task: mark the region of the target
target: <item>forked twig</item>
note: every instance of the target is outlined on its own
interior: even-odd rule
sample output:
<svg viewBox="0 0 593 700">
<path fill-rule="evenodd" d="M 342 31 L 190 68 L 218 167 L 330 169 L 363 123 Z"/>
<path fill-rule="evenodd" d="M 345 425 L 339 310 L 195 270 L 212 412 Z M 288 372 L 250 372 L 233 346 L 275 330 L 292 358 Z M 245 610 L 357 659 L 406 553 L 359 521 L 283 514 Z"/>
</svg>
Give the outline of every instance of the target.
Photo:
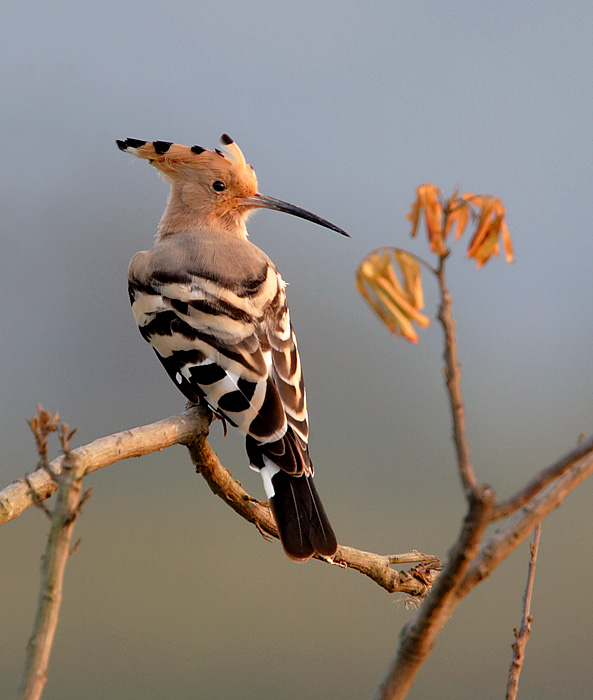
<svg viewBox="0 0 593 700">
<path fill-rule="evenodd" d="M 39 700 L 47 678 L 47 671 L 61 604 L 64 574 L 67 560 L 71 552 L 70 546 L 74 524 L 84 502 L 88 497 L 88 491 L 81 495 L 81 484 L 85 466 L 78 463 L 69 450 L 69 442 L 73 434 L 65 424 L 58 424 L 58 416 L 53 423 L 45 420 L 50 415 L 39 407 L 39 413 L 30 424 L 36 436 L 37 449 L 40 455 L 41 468 L 57 485 L 57 500 L 50 519 L 50 529 L 41 566 L 41 580 L 37 608 L 31 636 L 28 642 L 24 670 L 16 700 Z M 47 435 L 57 430 L 64 454 L 61 465 L 61 474 L 57 477 L 49 467 L 47 455 Z M 26 479 L 33 502 L 37 503 L 40 498 L 30 480 Z"/>
</svg>

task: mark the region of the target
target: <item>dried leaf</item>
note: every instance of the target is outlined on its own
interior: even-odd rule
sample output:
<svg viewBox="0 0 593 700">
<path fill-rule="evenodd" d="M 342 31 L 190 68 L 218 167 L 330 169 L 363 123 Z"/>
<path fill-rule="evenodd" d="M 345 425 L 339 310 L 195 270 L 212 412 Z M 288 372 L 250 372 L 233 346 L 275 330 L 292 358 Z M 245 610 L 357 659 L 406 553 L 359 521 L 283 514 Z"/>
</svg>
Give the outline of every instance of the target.
<svg viewBox="0 0 593 700">
<path fill-rule="evenodd" d="M 430 245 L 432 251 L 439 255 L 445 255 L 447 251 L 444 244 L 443 219 L 442 193 L 440 189 L 431 183 L 427 183 L 417 187 L 417 198 L 413 205 L 407 217 L 412 223 L 412 238 L 416 235 L 421 215 L 423 211 Z"/>
<path fill-rule="evenodd" d="M 422 284 L 420 266 L 415 256 L 403 250 L 396 250 L 394 256 L 404 276 L 405 289 L 407 294 L 411 301 L 412 306 L 416 309 L 422 309 L 424 306 L 424 301 Z"/>
<path fill-rule="evenodd" d="M 420 203 L 418 199 L 412 204 L 411 209 L 406 218 L 412 223 L 412 228 L 411 237 L 416 237 L 417 231 L 420 215 Z"/>
<path fill-rule="evenodd" d="M 359 292 L 383 322 L 394 335 L 400 335 L 411 342 L 418 342 L 418 337 L 412 323 L 425 327 L 430 323 L 429 319 L 418 311 L 424 306 L 419 263 L 415 257 L 407 252 L 392 248 L 383 248 L 372 252 L 363 260 L 357 272 L 356 282 Z M 403 279 L 403 284 L 398 275 L 398 269 Z"/>
<path fill-rule="evenodd" d="M 506 223 L 503 218 L 501 225 L 502 240 L 505 251 L 505 257 L 506 261 L 510 263 L 514 261 L 514 255 L 512 243 L 508 229 Z"/>
<path fill-rule="evenodd" d="M 507 262 L 512 262 L 514 258 L 511 239 L 504 218 L 506 211 L 502 202 L 499 198 L 485 195 L 476 195 L 468 193 L 461 197 L 479 209 L 477 216 L 478 220 L 477 226 L 468 248 L 467 256 L 476 259 L 478 269 L 485 264 L 493 255 L 498 256 L 499 252 L 499 238 L 502 237 Z"/>
<path fill-rule="evenodd" d="M 461 236 L 469 220 L 470 214 L 470 210 L 467 204 L 459 200 L 454 207 L 453 206 L 446 218 L 446 226 L 445 235 L 448 236 L 453 227 L 456 227 L 457 232 L 454 240 L 458 240 Z"/>
</svg>

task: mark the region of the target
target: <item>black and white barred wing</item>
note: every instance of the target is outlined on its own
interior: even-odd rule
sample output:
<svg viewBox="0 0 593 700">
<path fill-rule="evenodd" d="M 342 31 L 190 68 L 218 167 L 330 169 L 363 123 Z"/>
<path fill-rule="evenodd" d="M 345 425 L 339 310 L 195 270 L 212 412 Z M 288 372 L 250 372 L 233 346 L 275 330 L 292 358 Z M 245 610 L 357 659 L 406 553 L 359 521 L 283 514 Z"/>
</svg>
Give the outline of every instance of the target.
<svg viewBox="0 0 593 700">
<path fill-rule="evenodd" d="M 153 347 L 170 376 L 187 398 L 193 401 L 205 400 L 212 409 L 246 434 L 246 447 L 251 465 L 260 471 L 285 551 L 295 560 L 306 559 L 316 552 L 330 557 L 336 550 L 336 540 L 312 480 L 313 468 L 309 455 L 306 399 L 298 351 L 285 299 L 284 284 L 271 262 L 255 246 L 235 239 L 224 257 L 218 256 L 222 246 L 218 240 L 217 254 L 204 261 L 209 251 L 202 236 L 200 250 L 193 250 L 189 240 L 184 248 L 174 249 L 163 241 L 150 251 L 139 253 L 132 259 L 129 272 L 129 288 L 133 311 L 142 335 Z M 251 257 L 240 264 L 234 264 L 241 253 Z"/>
<path fill-rule="evenodd" d="M 160 261 L 154 250 L 136 255 L 130 266 L 129 285 L 133 311 L 141 333 L 153 347 L 170 376 L 187 398 L 193 401 L 205 400 L 213 410 L 248 435 L 248 449 L 252 464 L 260 469 L 265 466 L 263 452 L 278 466 L 294 474 L 310 473 L 310 461 L 299 453 L 306 451 L 308 432 L 305 395 L 299 357 L 286 303 L 283 283 L 274 267 L 269 264 L 257 283 L 235 279 L 231 284 L 208 278 L 187 268 L 176 274 L 168 266 L 165 257 Z M 285 444 L 288 427 L 291 434 L 290 445 Z"/>
</svg>

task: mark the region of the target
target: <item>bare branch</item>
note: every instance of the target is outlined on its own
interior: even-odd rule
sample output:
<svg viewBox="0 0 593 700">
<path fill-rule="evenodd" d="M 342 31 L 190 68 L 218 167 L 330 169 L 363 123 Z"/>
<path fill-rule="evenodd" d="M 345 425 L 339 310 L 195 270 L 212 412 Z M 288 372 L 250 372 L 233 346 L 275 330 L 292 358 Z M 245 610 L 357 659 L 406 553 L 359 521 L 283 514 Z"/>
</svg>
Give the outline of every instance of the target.
<svg viewBox="0 0 593 700">
<path fill-rule="evenodd" d="M 199 407 L 193 407 L 180 415 L 99 439 L 71 451 L 72 458 L 84 468 L 86 474 L 124 459 L 141 456 L 177 444 L 186 445 L 197 470 L 205 479 L 213 492 L 245 519 L 252 524 L 265 536 L 277 537 L 277 531 L 267 503 L 263 503 L 250 496 L 219 461 L 206 439 L 211 417 L 209 410 Z M 361 572 L 389 592 L 400 592 L 420 598 L 426 594 L 440 570 L 440 563 L 435 556 L 415 553 L 383 556 L 341 545 L 333 559 L 318 558 L 322 561 Z M 0 491 L 0 524 L 13 519 L 34 503 L 34 497 L 24 478 Z M 39 469 L 28 477 L 39 499 L 49 498 L 55 491 L 56 485 L 45 469 Z M 419 565 L 408 572 L 396 572 L 391 565 L 405 562 L 407 557 Z M 64 458 L 60 457 L 49 465 L 55 474 L 61 474 Z"/>
<path fill-rule="evenodd" d="M 400 554 L 386 555 L 386 557 L 391 565 L 395 564 L 416 563 L 425 565 L 434 563 L 438 561 L 433 556 L 420 553 L 416 550 L 412 550 L 412 551 Z"/>
<path fill-rule="evenodd" d="M 512 646 L 513 650 L 513 655 L 509 675 L 506 694 L 506 700 L 515 700 L 517 695 L 519 678 L 524 658 L 524 653 L 525 647 L 531 632 L 531 626 L 532 618 L 530 615 L 530 609 L 533 586 L 539 541 L 541 532 L 541 522 L 535 527 L 534 540 L 530 548 L 531 555 L 528 570 L 528 574 L 526 586 L 523 598 L 523 609 L 521 622 L 519 628 L 514 630 L 515 640 Z"/>
<path fill-rule="evenodd" d="M 154 423 L 113 434 L 72 450 L 72 459 L 84 464 L 87 473 L 115 463 L 124 459 L 142 456 L 176 444 L 188 444 L 198 433 L 207 431 L 210 421 L 209 412 L 196 408 Z M 0 525 L 12 520 L 34 503 L 34 498 L 24 477 L 0 491 Z M 57 488 L 55 483 L 47 472 L 42 468 L 29 475 L 28 479 L 37 496 L 41 499 L 49 498 Z M 55 474 L 61 473 L 64 456 L 60 456 L 48 465 Z"/>
<path fill-rule="evenodd" d="M 527 484 L 517 493 L 510 498 L 497 504 L 494 509 L 493 515 L 493 519 L 499 519 L 511 514 L 523 506 L 553 480 L 565 473 L 575 462 L 593 451 L 593 435 L 587 439 L 582 441 L 577 447 L 552 465 L 541 471 Z"/>
<path fill-rule="evenodd" d="M 32 634 L 27 646 L 27 651 L 22 680 L 17 696 L 17 700 L 39 700 L 46 681 L 50 654 L 57 625 L 62 596 L 64 573 L 67 560 L 70 554 L 70 545 L 74 523 L 88 492 L 80 498 L 81 482 L 85 469 L 84 465 L 73 459 L 71 454 L 67 454 L 62 460 L 57 489 L 58 493 L 55 507 L 51 516 L 51 523 L 46 548 L 41 567 L 41 583 L 37 609 Z M 43 445 L 43 440 L 40 446 L 47 451 L 47 444 Z"/>
<path fill-rule="evenodd" d="M 593 454 L 589 453 L 573 464 L 568 471 L 543 489 L 499 527 L 482 548 L 468 570 L 458 592 L 459 597 L 463 597 L 475 586 L 489 576 L 492 572 L 530 533 L 552 510 L 560 505 L 569 493 L 593 473 Z"/>
<path fill-rule="evenodd" d="M 340 545 L 336 554 L 331 560 L 324 560 L 342 567 L 356 570 L 370 578 L 389 593 L 400 592 L 418 598 L 419 602 L 426 596 L 440 572 L 442 567 L 438 559 L 432 556 L 414 552 L 398 555 L 380 555 Z M 418 565 L 407 571 L 397 572 L 392 568 L 393 564 L 414 563 Z"/>
<path fill-rule="evenodd" d="M 261 532 L 274 537 L 278 537 L 277 529 L 270 511 L 268 504 L 251 497 L 233 477 L 229 471 L 222 465 L 207 441 L 204 433 L 187 446 L 197 472 L 203 476 L 213 493 L 221 498 L 236 512 L 249 522 L 258 524 Z"/>
<path fill-rule="evenodd" d="M 456 591 L 477 552 L 484 529 L 490 521 L 491 513 L 494 501 L 494 493 L 486 486 L 469 492 L 469 509 L 464 521 L 460 534 L 450 553 L 449 559 L 417 614 L 416 618 L 403 629 L 396 655 L 381 685 L 374 696 L 374 700 L 402 700 L 410 688 L 419 669 L 431 651 L 437 635 L 449 618 L 453 610 L 459 601 Z"/>
<path fill-rule="evenodd" d="M 384 556 L 340 545 L 334 558 L 315 557 L 321 561 L 345 568 L 352 568 L 367 576 L 390 593 L 401 592 L 422 598 L 428 591 L 440 571 L 440 562 L 436 557 L 415 552 L 402 555 Z M 278 537 L 277 529 L 267 503 L 263 503 L 251 497 L 220 462 L 203 435 L 187 447 L 197 472 L 203 476 L 213 492 L 246 520 L 256 526 L 259 532 L 265 536 Z M 404 563 L 413 561 L 422 564 L 408 572 L 397 572 L 391 567 L 391 563 Z"/>
<path fill-rule="evenodd" d="M 455 324 L 452 313 L 452 300 L 445 282 L 445 262 L 446 256 L 442 256 L 437 273 L 441 297 L 441 303 L 438 318 L 444 328 L 445 340 L 444 360 L 445 364 L 445 376 L 451 410 L 453 425 L 453 437 L 458 459 L 459 472 L 465 493 L 469 498 L 469 493 L 477 488 L 477 483 L 471 462 L 466 433 L 464 404 L 461 389 L 461 374 L 457 354 L 457 343 L 455 333 Z"/>
<path fill-rule="evenodd" d="M 575 470 L 572 466 L 581 457 L 593 451 L 593 441 L 582 444 L 567 457 L 542 472 L 512 498 L 495 507 L 493 492 L 477 484 L 470 457 L 466 434 L 464 409 L 461 388 L 461 374 L 457 357 L 457 347 L 450 295 L 445 283 L 445 255 L 440 256 L 440 265 L 437 271 L 441 296 L 441 304 L 438 317 L 445 332 L 445 376 L 453 423 L 453 438 L 458 459 L 459 473 L 470 507 L 464 528 L 452 552 L 450 560 L 428 595 L 415 620 L 404 628 L 396 656 L 375 696 L 375 700 L 399 700 L 405 697 L 420 667 L 430 652 L 438 633 L 464 595 L 480 580 L 475 574 L 488 575 L 555 505 L 559 505 L 568 492 L 585 478 L 584 474 L 566 483 L 561 475 Z M 524 516 L 515 521 L 511 518 L 504 531 L 509 535 L 491 549 L 486 549 L 490 566 L 483 566 L 484 550 L 477 552 L 485 526 L 496 517 L 502 517 L 520 508 Z M 489 495 L 489 502 L 482 512 L 483 519 L 471 517 L 480 499 L 479 492 Z M 547 493 L 545 485 L 549 485 L 550 492 L 539 510 L 537 495 Z"/>
</svg>

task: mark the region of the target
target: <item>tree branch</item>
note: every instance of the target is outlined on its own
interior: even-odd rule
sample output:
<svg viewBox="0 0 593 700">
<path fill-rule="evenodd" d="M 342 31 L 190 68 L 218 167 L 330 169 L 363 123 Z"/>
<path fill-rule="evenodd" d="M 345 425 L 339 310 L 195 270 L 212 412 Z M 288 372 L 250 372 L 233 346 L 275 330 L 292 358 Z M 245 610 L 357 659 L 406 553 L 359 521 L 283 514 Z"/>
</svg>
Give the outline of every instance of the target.
<svg viewBox="0 0 593 700">
<path fill-rule="evenodd" d="M 593 450 L 593 442 L 582 445 L 565 458 L 542 472 L 513 497 L 495 507 L 495 493 L 488 487 L 478 485 L 471 462 L 466 433 L 465 418 L 451 298 L 445 282 L 445 262 L 449 251 L 441 255 L 436 275 L 438 279 L 441 299 L 438 317 L 443 327 L 445 337 L 444 370 L 453 424 L 453 439 L 457 455 L 459 475 L 470 507 L 459 537 L 450 554 L 450 558 L 422 606 L 415 620 L 404 628 L 396 655 L 381 685 L 374 696 L 376 700 L 400 700 L 406 696 L 420 667 L 432 649 L 436 637 L 461 599 L 479 580 L 476 574 L 485 576 L 498 565 L 554 506 L 559 504 L 571 489 L 587 476 L 583 473 L 566 483 L 561 475 L 576 471 L 575 460 Z M 485 526 L 496 517 L 503 517 L 522 507 L 522 517 L 509 519 L 507 537 L 486 550 L 489 566 L 483 565 L 484 551 L 478 552 Z M 538 495 L 547 493 L 546 484 L 549 484 L 549 495 L 538 509 Z"/>
<path fill-rule="evenodd" d="M 213 492 L 242 517 L 255 526 L 264 536 L 277 537 L 277 531 L 267 503 L 263 503 L 250 496 L 220 462 L 206 439 L 211 418 L 210 411 L 201 407 L 192 407 L 182 414 L 96 440 L 71 452 L 72 459 L 83 468 L 85 474 L 128 458 L 142 456 L 176 444 L 187 446 L 196 469 L 204 478 Z M 421 599 L 427 592 L 440 571 L 440 563 L 436 557 L 412 552 L 407 560 L 405 555 L 379 555 L 341 545 L 333 559 L 318 558 L 324 562 L 359 571 L 389 592 L 401 592 Z M 0 491 L 0 524 L 15 518 L 39 499 L 49 498 L 57 488 L 46 469 L 38 469 L 26 479 L 21 479 Z M 391 565 L 407 562 L 419 564 L 407 572 L 396 572 Z M 56 475 L 63 470 L 64 455 L 52 461 L 49 466 Z M 36 490 L 34 496 L 26 481 Z"/>
<path fill-rule="evenodd" d="M 446 335 L 445 370 L 453 417 L 454 435 L 461 477 L 470 505 L 470 510 L 459 538 L 451 553 L 450 559 L 428 595 L 415 620 L 404 628 L 396 655 L 381 685 L 374 696 L 374 700 L 400 700 L 406 696 L 420 667 L 432 649 L 436 637 L 461 599 L 478 583 L 489 575 L 529 534 L 538 523 L 554 508 L 561 504 L 566 496 L 593 472 L 593 437 L 585 441 L 567 455 L 539 473 L 513 497 L 497 505 L 494 504 L 494 493 L 486 487 L 477 486 L 469 458 L 466 441 L 459 368 L 456 357 L 454 328 L 448 293 L 442 281 L 443 302 L 439 317 L 444 326 Z M 478 548 L 485 526 L 494 519 L 504 517 L 510 513 L 514 513 L 479 552 Z M 487 493 L 490 500 L 478 518 L 479 504 Z M 483 488 L 484 496 L 478 495 Z"/>
<path fill-rule="evenodd" d="M 445 262 L 447 255 L 440 257 L 440 263 L 437 271 L 441 300 L 438 317 L 444 330 L 445 340 L 445 347 L 444 354 L 445 368 L 444 372 L 451 410 L 453 426 L 453 438 L 458 460 L 459 471 L 463 488 L 469 499 L 469 493 L 477 489 L 477 483 L 472 466 L 466 434 L 465 415 L 461 386 L 461 374 L 457 354 L 457 345 L 455 333 L 455 324 L 452 313 L 452 303 L 451 296 L 445 282 Z"/>
<path fill-rule="evenodd" d="M 31 637 L 28 643 L 24 670 L 20 687 L 17 696 L 17 700 L 39 700 L 47 678 L 48 664 L 59 615 L 62 597 L 64 573 L 69 554 L 74 523 L 88 492 L 81 497 L 82 479 L 85 470 L 83 465 L 67 453 L 61 464 L 61 473 L 57 478 L 57 500 L 51 518 L 50 530 L 41 567 L 41 582 L 37 609 Z"/>
<path fill-rule="evenodd" d="M 493 513 L 493 519 L 499 519 L 511 514 L 523 506 L 552 481 L 566 472 L 577 461 L 593 451 L 593 435 L 587 439 L 582 441 L 575 449 L 547 468 L 542 470 L 518 492 L 508 499 L 496 504 Z"/>
<path fill-rule="evenodd" d="M 512 646 L 513 650 L 513 654 L 507 686 L 506 696 L 506 700 L 515 700 L 517 695 L 519 678 L 524 658 L 524 653 L 525 647 L 531 632 L 531 626 L 532 618 L 530 615 L 530 610 L 531 600 L 539 542 L 541 531 L 541 522 L 535 528 L 534 540 L 530 549 L 531 555 L 528 570 L 528 574 L 526 586 L 523 598 L 523 609 L 521 622 L 519 628 L 514 629 L 515 641 Z"/>
<path fill-rule="evenodd" d="M 548 485 L 505 521 L 483 546 L 468 570 L 458 592 L 460 598 L 465 596 L 474 587 L 490 575 L 494 570 L 531 532 L 552 510 L 560 505 L 569 493 L 593 473 L 593 454 L 589 453 L 573 464 L 567 472 Z"/>
<path fill-rule="evenodd" d="M 541 472 L 511 498 L 496 504 L 494 491 L 478 483 L 472 466 L 466 432 L 465 416 L 451 296 L 446 286 L 445 267 L 450 251 L 445 245 L 445 238 L 455 225 L 459 236 L 476 208 L 477 227 L 471 245 L 471 256 L 476 258 L 479 268 L 495 251 L 498 255 L 498 235 L 502 231 L 508 261 L 512 261 L 512 249 L 503 219 L 505 211 L 499 199 L 468 194 L 458 198 L 457 192 L 444 204 L 440 190 L 429 184 L 417 188 L 417 198 L 407 218 L 412 222 L 412 238 L 416 235 L 420 215 L 423 211 L 431 250 L 438 256 L 438 268 L 426 265 L 437 277 L 440 295 L 438 318 L 444 330 L 444 373 L 452 420 L 452 435 L 456 453 L 459 475 L 469 508 L 461 531 L 443 571 L 428 594 L 415 619 L 403 629 L 397 653 L 381 685 L 374 696 L 375 700 L 400 700 L 405 697 L 420 667 L 432 649 L 436 637 L 463 596 L 491 572 L 565 496 L 593 471 L 593 439 L 578 448 L 565 458 Z M 493 520 L 510 516 L 502 529 L 494 535 L 486 546 L 479 550 L 486 526 Z"/>
<path fill-rule="evenodd" d="M 154 423 L 113 434 L 72 450 L 72 458 L 85 466 L 85 474 L 128 458 L 138 457 L 178 444 L 187 444 L 200 432 L 207 432 L 211 419 L 207 412 L 199 409 L 193 409 L 180 415 L 170 417 Z M 34 504 L 35 498 L 25 478 L 22 478 L 0 491 L 0 525 L 10 521 Z M 28 480 L 37 497 L 41 499 L 48 499 L 57 488 L 55 483 L 45 469 L 39 469 L 28 476 Z M 56 474 L 62 473 L 63 455 L 50 462 L 49 468 Z"/>
<path fill-rule="evenodd" d="M 367 576 L 390 593 L 399 592 L 421 598 L 425 596 L 440 571 L 440 562 L 436 557 L 420 554 L 414 551 L 405 555 L 380 555 L 340 545 L 336 554 L 331 559 L 315 556 L 319 560 L 337 565 L 343 568 L 352 568 Z M 244 519 L 253 524 L 265 536 L 278 538 L 278 532 L 267 503 L 263 503 L 251 497 L 220 462 L 203 435 L 187 447 L 197 472 L 203 476 L 213 492 L 223 500 Z M 421 565 L 407 572 L 397 572 L 392 568 L 392 564 L 417 562 Z"/>
<path fill-rule="evenodd" d="M 427 596 L 415 619 L 403 629 L 396 655 L 382 683 L 374 696 L 374 700 L 400 700 L 404 698 L 411 686 L 418 671 L 431 651 L 438 633 L 446 623 L 459 600 L 456 591 L 478 550 L 483 531 L 490 521 L 495 494 L 487 487 L 481 487 L 468 492 L 469 509 L 464 521 L 458 538 L 450 552 L 449 559 L 442 572 Z"/>
</svg>

